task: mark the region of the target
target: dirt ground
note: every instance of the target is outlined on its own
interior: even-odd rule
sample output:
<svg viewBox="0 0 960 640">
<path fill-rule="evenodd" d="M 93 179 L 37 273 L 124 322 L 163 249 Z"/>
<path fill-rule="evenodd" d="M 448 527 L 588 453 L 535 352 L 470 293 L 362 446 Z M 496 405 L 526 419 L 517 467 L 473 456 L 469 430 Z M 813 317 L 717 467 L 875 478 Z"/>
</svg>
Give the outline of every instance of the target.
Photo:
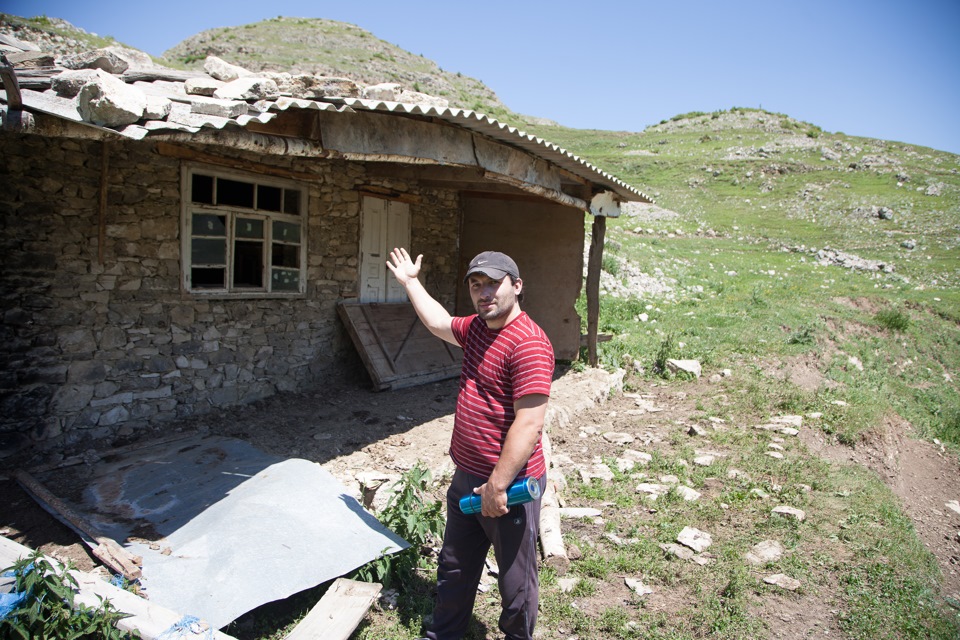
<svg viewBox="0 0 960 640">
<path fill-rule="evenodd" d="M 205 433 L 242 438 L 269 453 L 319 462 L 359 497 L 362 473 L 395 477 L 421 460 L 438 476 L 451 468 L 447 453 L 458 381 L 450 380 L 404 390 L 374 393 L 360 380 L 350 380 L 309 393 L 278 396 L 242 409 L 203 416 L 166 427 L 152 436 Z M 817 429 L 803 428 L 800 435 L 807 450 L 836 463 L 856 463 L 873 469 L 901 499 L 926 547 L 935 555 L 944 575 L 943 594 L 960 600 L 960 515 L 944 507 L 947 502 L 960 499 L 960 468 L 956 457 L 931 443 L 913 439 L 909 423 L 893 418 L 878 437 L 855 448 L 833 444 Z M 636 417 L 638 396 L 658 409 L 648 415 L 645 437 L 652 443 L 694 414 L 699 400 L 716 397 L 722 391 L 707 379 L 666 385 L 643 381 L 636 394 L 606 393 L 618 379 L 595 369 L 583 373 L 565 372 L 554 382 L 549 429 L 554 455 L 564 455 L 577 462 L 587 462 L 614 451 L 602 438 L 583 438 L 584 429 L 614 430 Z M 0 460 L 0 534 L 59 558 L 72 560 L 80 569 L 92 570 L 97 564 L 74 533 L 42 510 L 10 477 L 16 465 L 36 464 L 36 460 Z M 800 620 L 804 629 L 819 628 L 828 634 L 838 631 L 828 602 L 811 599 L 800 602 L 786 598 L 774 613 L 788 630 Z M 681 604 L 664 596 L 651 596 L 648 609 L 667 611 Z M 76 454 L 90 463 L 118 443 L 99 443 L 97 447 Z M 805 375 L 802 362 L 784 370 L 798 381 Z M 791 638 L 789 631 L 772 637 Z M 602 611 L 603 603 L 592 603 Z"/>
</svg>

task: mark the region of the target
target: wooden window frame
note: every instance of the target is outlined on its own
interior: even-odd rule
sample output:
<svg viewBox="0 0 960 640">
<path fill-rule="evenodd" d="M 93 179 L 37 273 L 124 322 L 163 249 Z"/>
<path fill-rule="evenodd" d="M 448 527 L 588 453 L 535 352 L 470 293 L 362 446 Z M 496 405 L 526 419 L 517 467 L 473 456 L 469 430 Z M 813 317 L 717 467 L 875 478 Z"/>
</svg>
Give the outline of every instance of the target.
<svg viewBox="0 0 960 640">
<path fill-rule="evenodd" d="M 307 259 L 307 210 L 308 190 L 304 183 L 252 173 L 241 172 L 203 164 L 183 163 L 181 179 L 181 218 L 182 284 L 184 291 L 194 296 L 229 298 L 287 298 L 304 296 L 306 291 Z M 237 268 L 234 262 L 238 242 L 256 242 L 237 235 L 237 223 L 239 219 L 260 220 L 263 226 L 261 265 L 262 287 L 235 285 Z M 224 221 L 224 235 L 211 235 L 210 239 L 223 237 L 225 248 L 224 262 L 217 264 L 195 265 L 193 261 L 193 240 L 203 238 L 203 234 L 194 234 L 193 221 L 195 214 L 222 217 Z M 217 204 L 217 184 L 220 179 L 237 181 L 254 185 L 251 206 Z M 194 268 L 224 269 L 224 286 L 194 286 L 192 281 Z M 281 188 L 280 212 L 259 209 L 257 200 L 260 186 Z M 212 178 L 212 203 L 193 203 L 193 181 L 196 174 Z M 272 259 L 275 244 L 297 247 L 297 267 L 273 266 Z M 299 231 L 299 241 L 285 241 L 274 237 L 274 226 L 276 222 L 294 225 Z M 275 288 L 273 273 L 298 271 L 295 290 Z M 298 192 L 295 214 L 282 212 L 288 192 Z"/>
</svg>

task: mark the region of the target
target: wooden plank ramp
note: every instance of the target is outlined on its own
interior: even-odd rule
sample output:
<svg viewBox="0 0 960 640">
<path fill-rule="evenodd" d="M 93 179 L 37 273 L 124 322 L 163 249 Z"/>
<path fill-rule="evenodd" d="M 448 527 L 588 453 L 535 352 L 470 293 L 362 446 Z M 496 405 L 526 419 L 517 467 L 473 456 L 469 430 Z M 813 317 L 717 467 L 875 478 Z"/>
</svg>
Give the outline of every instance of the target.
<svg viewBox="0 0 960 640">
<path fill-rule="evenodd" d="M 286 640 L 347 640 L 360 623 L 382 589 L 382 584 L 356 581 L 339 577 L 331 586 L 318 603 L 286 637 Z"/>
<path fill-rule="evenodd" d="M 109 601 L 118 610 L 131 616 L 117 622 L 117 628 L 123 631 L 137 631 L 143 640 L 154 640 L 160 637 L 177 623 L 183 619 L 182 615 L 146 600 L 132 593 L 119 588 L 92 574 L 75 570 L 69 571 L 77 581 L 79 590 L 75 598 L 76 603 L 91 607 L 98 607 L 102 598 Z M 33 550 L 8 538 L 0 535 L 0 568 L 10 567 L 19 559 L 32 555 Z M 209 627 L 204 627 L 200 634 L 184 633 L 177 637 L 183 640 L 193 637 L 198 638 L 208 638 Z M 236 640 L 232 637 L 217 630 L 212 630 L 213 637 L 217 640 Z M 55 566 L 63 566 L 57 560 L 47 557 L 48 561 Z"/>
</svg>

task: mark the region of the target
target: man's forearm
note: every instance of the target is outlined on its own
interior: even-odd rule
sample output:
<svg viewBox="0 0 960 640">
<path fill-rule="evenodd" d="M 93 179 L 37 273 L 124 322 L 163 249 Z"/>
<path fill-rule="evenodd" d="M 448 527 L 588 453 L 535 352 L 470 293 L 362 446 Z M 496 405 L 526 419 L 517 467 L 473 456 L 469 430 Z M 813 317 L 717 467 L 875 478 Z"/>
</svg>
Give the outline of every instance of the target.
<svg viewBox="0 0 960 640">
<path fill-rule="evenodd" d="M 541 435 L 542 423 L 531 422 L 526 424 L 515 424 L 511 426 L 503 445 L 500 457 L 491 474 L 488 481 L 497 491 L 506 491 L 517 475 L 527 462 L 534 451 Z"/>
<path fill-rule="evenodd" d="M 412 278 L 404 284 L 405 290 L 419 318 L 431 333 L 443 339 L 454 343 L 451 327 L 452 318 L 445 308 L 428 293 L 417 278 Z"/>
</svg>

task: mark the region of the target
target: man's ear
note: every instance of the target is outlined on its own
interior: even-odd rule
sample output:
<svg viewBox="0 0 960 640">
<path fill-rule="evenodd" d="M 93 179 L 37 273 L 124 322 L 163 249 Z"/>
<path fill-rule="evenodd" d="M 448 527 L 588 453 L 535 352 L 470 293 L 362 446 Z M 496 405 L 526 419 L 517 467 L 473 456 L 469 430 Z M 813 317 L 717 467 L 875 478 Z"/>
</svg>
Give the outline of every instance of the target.
<svg viewBox="0 0 960 640">
<path fill-rule="evenodd" d="M 522 293 L 523 282 L 521 278 L 516 278 L 513 282 L 513 286 L 516 296 Z"/>
</svg>

